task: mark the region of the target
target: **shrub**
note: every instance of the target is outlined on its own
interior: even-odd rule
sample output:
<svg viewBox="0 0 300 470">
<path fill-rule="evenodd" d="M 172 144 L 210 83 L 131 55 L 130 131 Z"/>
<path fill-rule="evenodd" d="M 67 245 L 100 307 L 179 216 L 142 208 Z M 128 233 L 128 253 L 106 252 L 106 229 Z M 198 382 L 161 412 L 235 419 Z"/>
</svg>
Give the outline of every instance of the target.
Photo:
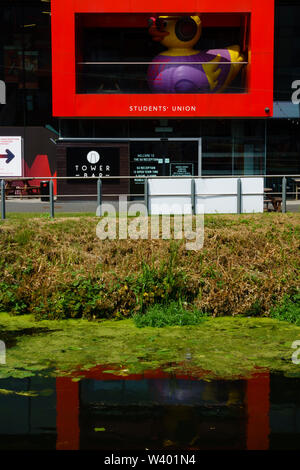
<svg viewBox="0 0 300 470">
<path fill-rule="evenodd" d="M 285 295 L 282 301 L 276 306 L 272 309 L 270 313 L 271 317 L 282 321 L 286 321 L 292 323 L 296 325 L 300 325 L 300 292 L 293 295 Z"/>
<path fill-rule="evenodd" d="M 119 318 L 126 317 L 138 312 L 144 313 L 149 305 L 169 302 L 173 300 L 192 300 L 197 294 L 197 282 L 191 282 L 182 271 L 170 269 L 169 263 L 160 267 L 159 271 L 143 262 L 141 274 L 128 276 L 123 279 L 112 273 L 104 279 L 96 276 L 87 278 L 81 277 L 69 283 L 61 283 L 58 289 L 44 288 L 44 293 L 40 293 L 39 297 L 35 296 L 32 310 L 37 319 L 92 318 L 108 318 L 112 317 Z"/>
<path fill-rule="evenodd" d="M 248 310 L 245 311 L 245 315 L 248 316 L 261 316 L 263 310 L 262 303 L 260 299 L 256 299 L 251 305 Z"/>
<path fill-rule="evenodd" d="M 33 306 L 32 310 L 37 319 L 47 319 L 82 318 L 109 317 L 110 311 L 106 305 L 102 304 L 103 291 L 103 287 L 99 279 L 91 278 L 79 278 L 68 284 L 62 285 L 59 290 L 55 290 L 40 296 L 37 300 L 36 305 Z"/>
<path fill-rule="evenodd" d="M 194 310 L 188 310 L 184 308 L 182 304 L 174 301 L 168 304 L 156 304 L 148 308 L 145 314 L 138 313 L 133 318 L 136 326 L 140 328 L 149 326 L 150 327 L 180 326 L 191 325 L 197 325 L 204 321 L 205 315 L 201 311 L 193 309 Z"/>
<path fill-rule="evenodd" d="M 174 256 L 171 252 L 168 262 L 161 264 L 159 269 L 142 262 L 142 271 L 141 275 L 132 280 L 131 287 L 136 296 L 137 306 L 136 310 L 143 312 L 151 305 L 155 303 L 164 303 L 174 301 L 190 301 L 197 297 L 199 282 L 191 279 L 183 270 L 174 267 Z"/>
<path fill-rule="evenodd" d="M 26 295 L 24 296 L 18 284 L 11 284 L 4 282 L 0 282 L 0 310 L 9 312 L 14 315 L 23 314 L 28 312 L 28 298 L 26 298 Z"/>
</svg>

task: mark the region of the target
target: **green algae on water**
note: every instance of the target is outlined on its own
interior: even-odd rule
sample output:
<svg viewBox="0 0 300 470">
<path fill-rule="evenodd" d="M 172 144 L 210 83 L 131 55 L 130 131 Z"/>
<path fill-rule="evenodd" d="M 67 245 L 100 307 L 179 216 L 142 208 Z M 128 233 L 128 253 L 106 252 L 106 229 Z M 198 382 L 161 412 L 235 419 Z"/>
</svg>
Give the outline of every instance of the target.
<svg viewBox="0 0 300 470">
<path fill-rule="evenodd" d="M 139 330 L 131 320 L 92 322 L 80 319 L 51 321 L 45 320 L 37 322 L 30 315 L 13 317 L 6 314 L 0 314 L 0 336 L 9 331 L 15 333 L 16 343 L 6 351 L 6 364 L 0 365 L 0 378 L 13 377 L 19 378 L 37 375 L 49 375 L 58 376 L 69 375 L 84 376 L 84 371 L 101 364 L 107 373 L 113 372 L 121 377 L 151 369 L 159 368 L 168 371 L 185 371 L 191 374 L 199 375 L 200 371 L 205 371 L 205 378 L 236 378 L 252 374 L 257 368 L 300 376 L 300 366 L 293 364 L 291 358 L 294 351 L 291 344 L 300 338 L 300 327 L 268 318 L 247 318 L 235 317 L 209 318 L 204 323 L 194 326 L 155 328 L 147 327 Z M 41 329 L 40 334 L 18 336 L 18 332 L 28 328 L 34 328 L 38 325 Z"/>
</svg>

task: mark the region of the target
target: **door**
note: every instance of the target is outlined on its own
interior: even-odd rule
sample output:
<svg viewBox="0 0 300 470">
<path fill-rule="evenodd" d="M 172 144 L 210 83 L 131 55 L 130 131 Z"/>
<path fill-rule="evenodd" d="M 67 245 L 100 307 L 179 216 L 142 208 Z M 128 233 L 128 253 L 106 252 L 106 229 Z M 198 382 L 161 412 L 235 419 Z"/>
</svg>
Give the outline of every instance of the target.
<svg viewBox="0 0 300 470">
<path fill-rule="evenodd" d="M 152 177 L 161 176 L 187 177 L 198 176 L 201 172 L 201 138 L 194 139 L 148 139 L 132 140 L 130 143 L 130 175 L 137 178 L 131 179 L 130 190 L 133 199 L 144 197 L 144 176 Z"/>
</svg>

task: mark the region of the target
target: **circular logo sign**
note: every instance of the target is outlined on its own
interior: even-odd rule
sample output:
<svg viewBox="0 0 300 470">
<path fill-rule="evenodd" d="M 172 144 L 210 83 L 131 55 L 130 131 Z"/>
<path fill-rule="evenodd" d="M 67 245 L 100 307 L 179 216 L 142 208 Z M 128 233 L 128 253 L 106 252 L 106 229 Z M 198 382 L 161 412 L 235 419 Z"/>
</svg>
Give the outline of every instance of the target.
<svg viewBox="0 0 300 470">
<path fill-rule="evenodd" d="M 96 151 L 90 151 L 87 156 L 87 159 L 89 163 L 94 164 L 98 163 L 100 159 L 100 156 L 98 152 Z"/>
</svg>

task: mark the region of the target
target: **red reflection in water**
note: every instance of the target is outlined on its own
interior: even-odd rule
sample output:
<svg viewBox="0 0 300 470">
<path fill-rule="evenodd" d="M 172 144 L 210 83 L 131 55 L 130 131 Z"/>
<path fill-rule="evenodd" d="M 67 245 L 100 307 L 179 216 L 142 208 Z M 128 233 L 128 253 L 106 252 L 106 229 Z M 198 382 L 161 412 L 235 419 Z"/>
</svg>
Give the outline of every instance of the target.
<svg viewBox="0 0 300 470">
<path fill-rule="evenodd" d="M 269 409 L 270 379 L 268 372 L 256 372 L 250 379 L 245 380 L 246 384 L 245 405 L 247 417 L 247 450 L 265 450 L 269 448 L 269 435 L 270 431 L 269 422 Z M 80 446 L 79 407 L 79 391 L 78 382 L 73 382 L 71 377 L 56 378 L 57 406 L 57 441 L 56 446 L 57 450 L 78 450 Z M 84 373 L 85 378 L 104 381 L 123 380 L 162 379 L 170 378 L 171 375 L 161 370 L 152 370 L 146 371 L 142 374 L 133 374 L 126 376 L 120 376 L 116 369 L 116 374 L 103 372 L 106 370 L 114 370 L 114 366 L 98 366 Z M 202 379 L 207 375 L 208 371 L 199 371 L 198 375 L 175 374 L 176 379 L 189 380 L 197 380 Z M 76 374 L 82 376 L 83 372 L 81 371 Z"/>
<path fill-rule="evenodd" d="M 269 410 L 270 404 L 269 400 L 270 396 L 270 378 L 269 373 L 265 372 L 258 373 L 247 381 L 247 389 L 246 402 L 248 413 L 247 436 L 247 450 L 265 450 L 269 449 L 269 436 L 270 432 L 269 419 Z"/>
<path fill-rule="evenodd" d="M 57 416 L 56 420 L 57 426 L 57 435 L 56 450 L 79 450 L 79 422 L 78 418 L 79 410 L 79 397 L 78 382 L 73 382 L 71 378 L 57 378 L 56 381 L 57 405 Z"/>
</svg>

